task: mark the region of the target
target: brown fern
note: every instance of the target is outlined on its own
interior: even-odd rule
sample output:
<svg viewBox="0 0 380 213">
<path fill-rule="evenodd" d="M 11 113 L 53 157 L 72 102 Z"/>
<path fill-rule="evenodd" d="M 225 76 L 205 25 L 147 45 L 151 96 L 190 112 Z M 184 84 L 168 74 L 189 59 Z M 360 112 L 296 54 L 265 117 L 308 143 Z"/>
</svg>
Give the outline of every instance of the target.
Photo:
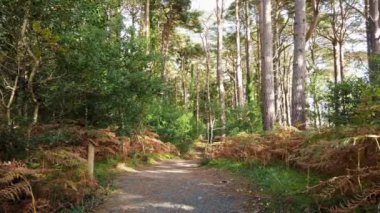
<svg viewBox="0 0 380 213">
<path fill-rule="evenodd" d="M 357 196 L 353 199 L 347 202 L 341 204 L 330 209 L 330 212 L 349 212 L 354 210 L 360 207 L 362 207 L 370 205 L 374 205 L 379 204 L 380 200 L 380 185 L 376 185 L 375 187 L 365 190 L 360 196 Z"/>
<path fill-rule="evenodd" d="M 0 179 L 0 201 L 7 201 L 12 202 L 19 201 L 25 198 L 26 197 L 31 197 L 31 205 L 33 208 L 33 212 L 36 212 L 35 200 L 31 185 L 30 184 L 28 180 L 21 174 L 13 172 L 6 172 Z"/>
<path fill-rule="evenodd" d="M 6 173 L 5 174 L 4 176 L 0 178 L 0 186 L 4 185 L 8 185 L 15 181 L 16 180 L 21 179 L 22 177 L 22 175 L 18 173 L 12 172 L 7 172 L 3 170 L 2 172 Z"/>
</svg>

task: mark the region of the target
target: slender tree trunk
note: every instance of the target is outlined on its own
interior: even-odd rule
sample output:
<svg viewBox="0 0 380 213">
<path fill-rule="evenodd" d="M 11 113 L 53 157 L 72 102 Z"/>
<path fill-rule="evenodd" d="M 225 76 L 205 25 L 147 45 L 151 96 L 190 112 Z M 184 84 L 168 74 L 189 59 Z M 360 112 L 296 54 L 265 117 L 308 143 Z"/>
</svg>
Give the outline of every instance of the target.
<svg viewBox="0 0 380 213">
<path fill-rule="evenodd" d="M 380 85 L 380 28 L 379 21 L 380 23 L 379 14 L 379 1 L 377 0 L 369 0 L 369 18 L 368 16 L 369 21 L 370 31 L 369 48 L 370 52 L 369 59 L 369 67 L 370 69 L 369 76 L 371 84 Z"/>
<path fill-rule="evenodd" d="M 273 63 L 273 36 L 272 29 L 271 6 L 271 0 L 263 0 L 261 3 L 261 48 L 262 70 L 262 83 L 263 105 L 263 116 L 264 130 L 269 130 L 273 129 L 274 124 L 275 120 L 274 92 L 274 86 Z"/>
<path fill-rule="evenodd" d="M 144 34 L 146 39 L 147 45 L 147 53 L 149 53 L 150 49 L 150 0 L 146 0 L 145 5 L 144 23 Z"/>
<path fill-rule="evenodd" d="M 340 48 L 338 42 L 335 40 L 332 41 L 333 48 L 333 52 L 334 70 L 334 81 L 336 85 L 342 81 L 341 73 L 340 56 Z"/>
<path fill-rule="evenodd" d="M 344 72 L 344 45 L 342 41 L 338 41 L 339 53 L 339 59 L 340 71 L 341 81 L 344 81 L 344 75 L 345 77 Z"/>
<path fill-rule="evenodd" d="M 292 69 L 291 70 L 292 64 L 292 57 L 290 57 L 284 54 L 284 60 L 285 62 L 288 57 L 290 58 L 286 67 L 284 65 L 284 75 L 285 80 L 284 84 L 285 104 L 286 122 L 287 126 L 290 126 L 291 124 L 291 92 L 290 92 L 292 85 L 291 81 Z"/>
<path fill-rule="evenodd" d="M 225 97 L 224 78 L 224 74 L 222 61 L 223 53 L 223 25 L 222 27 L 223 21 L 223 10 L 224 0 L 216 0 L 217 6 L 217 25 L 218 31 L 217 52 L 217 77 L 219 90 L 219 94 L 220 108 L 221 112 L 220 115 L 220 119 L 222 127 L 222 140 L 224 140 L 226 135 L 225 136 L 226 124 L 226 114 Z"/>
<path fill-rule="evenodd" d="M 279 19 L 280 13 L 278 0 L 275 1 L 274 10 L 276 14 L 275 13 L 274 19 L 273 40 L 273 56 L 274 54 L 273 61 L 273 68 L 274 88 L 274 96 L 275 116 L 275 123 L 279 123 L 280 121 L 280 111 L 279 107 L 280 103 L 280 96 L 279 92 L 280 92 L 278 85 L 279 85 L 279 78 L 280 74 L 279 72 L 280 66 L 279 62 L 280 62 L 281 53 L 280 46 L 280 36 L 279 27 L 280 29 L 279 23 Z"/>
<path fill-rule="evenodd" d="M 233 83 L 233 94 L 232 99 L 231 99 L 233 104 L 232 105 L 235 110 L 238 106 L 239 107 L 239 97 L 237 82 L 237 67 L 235 65 L 231 65 L 233 66 L 233 73 L 229 73 L 230 76 Z M 236 64 L 236 62 L 234 59 L 233 63 Z M 227 67 L 227 64 L 226 65 Z"/>
<path fill-rule="evenodd" d="M 207 135 L 208 143 L 211 143 L 212 141 L 212 126 L 213 114 L 211 104 L 211 92 L 210 88 L 211 68 L 211 62 L 209 46 L 208 41 L 208 34 L 204 34 L 206 35 L 202 36 L 202 41 L 203 47 L 205 51 L 206 55 L 206 72 L 207 70 L 206 77 L 207 97 Z"/>
<path fill-rule="evenodd" d="M 256 15 L 256 19 L 255 19 L 257 31 L 256 36 L 256 49 L 255 53 L 256 69 L 253 77 L 254 81 L 253 83 L 255 87 L 252 87 L 252 89 L 255 88 L 255 99 L 260 102 L 262 102 L 261 91 L 262 86 L 260 82 L 261 82 L 261 68 L 262 64 L 261 55 L 261 36 L 262 28 L 260 19 L 260 15 Z M 256 13 L 259 14 L 261 13 L 261 3 L 258 2 L 255 6 Z"/>
<path fill-rule="evenodd" d="M 313 8 L 313 16 L 308 30 L 306 34 L 306 41 L 308 41 L 312 36 L 315 30 L 316 29 L 319 22 L 319 8 L 321 0 L 313 0 L 311 1 Z"/>
<path fill-rule="evenodd" d="M 186 65 L 185 58 L 182 58 L 181 73 L 181 81 L 182 91 L 183 103 L 185 108 L 188 108 L 188 94 L 186 82 Z"/>
<path fill-rule="evenodd" d="M 6 104 L 4 98 L 5 97 L 1 97 L 3 98 L 2 102 L 4 107 L 6 111 L 6 115 L 7 123 L 8 127 L 11 128 L 13 124 L 11 112 L 12 110 L 12 105 L 14 104 L 18 86 L 20 78 L 22 58 L 21 54 L 19 54 L 23 51 L 21 49 L 25 46 L 26 32 L 28 24 L 29 13 L 27 9 L 27 13 L 25 15 L 20 31 L 20 40 L 18 41 L 17 48 L 17 54 L 16 58 L 17 68 L 17 73 L 15 77 L 13 86 L 11 87 L 10 88 L 10 96 Z"/>
<path fill-rule="evenodd" d="M 237 91 L 238 96 L 237 97 L 237 105 L 242 108 L 245 104 L 244 95 L 243 85 L 243 81 L 241 63 L 241 51 L 240 32 L 240 15 L 239 0 L 235 0 L 235 7 L 236 27 L 236 71 Z"/>
<path fill-rule="evenodd" d="M 246 72 L 247 70 L 246 77 L 247 78 L 246 81 L 247 81 L 246 86 L 246 99 L 248 103 L 250 102 L 253 94 L 252 93 L 252 86 L 253 88 L 252 82 L 252 78 L 251 61 L 250 56 L 251 58 L 251 47 L 250 49 L 251 41 L 251 33 L 250 29 L 251 25 L 249 13 L 250 13 L 249 0 L 245 0 L 245 20 L 246 24 L 245 29 L 245 34 L 246 40 L 245 45 L 246 65 Z"/>
<path fill-rule="evenodd" d="M 196 115 L 197 127 L 197 131 L 198 129 L 198 124 L 200 120 L 200 97 L 199 93 L 200 89 L 199 74 L 199 69 L 200 68 L 196 67 L 195 82 L 196 86 L 195 84 L 196 90 L 196 104 L 195 102 L 196 110 Z"/>
<path fill-rule="evenodd" d="M 169 51 L 171 32 L 172 34 L 172 24 L 170 18 L 172 17 L 168 17 L 168 19 L 166 23 L 164 24 L 162 33 L 161 42 L 161 54 L 163 58 L 162 61 L 161 74 L 161 78 L 164 82 L 168 82 L 167 63 L 167 59 Z"/>
<path fill-rule="evenodd" d="M 144 25 L 144 34 L 147 40 L 149 40 L 150 34 L 150 0 L 146 0 L 145 4 L 145 8 Z"/>
<path fill-rule="evenodd" d="M 295 12 L 294 35 L 294 50 L 293 73 L 292 96 L 292 114 L 291 118 L 292 125 L 298 128 L 302 129 L 306 129 L 306 115 L 305 111 L 306 99 L 305 86 L 306 70 L 305 49 L 306 27 L 306 5 L 305 0 L 295 0 Z"/>
</svg>

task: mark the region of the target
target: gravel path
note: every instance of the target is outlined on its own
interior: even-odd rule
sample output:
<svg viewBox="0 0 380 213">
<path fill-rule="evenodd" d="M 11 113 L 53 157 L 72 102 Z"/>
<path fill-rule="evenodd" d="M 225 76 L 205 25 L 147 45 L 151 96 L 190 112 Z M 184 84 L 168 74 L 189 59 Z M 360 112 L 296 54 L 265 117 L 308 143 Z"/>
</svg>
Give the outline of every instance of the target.
<svg viewBox="0 0 380 213">
<path fill-rule="evenodd" d="M 93 212 L 106 213 L 136 212 L 153 213 L 191 212 L 202 213 L 225 213 L 258 212 L 246 209 L 254 203 L 250 190 L 250 186 L 247 181 L 228 172 L 215 169 L 211 169 L 199 167 L 197 161 L 181 160 L 170 160 L 160 162 L 152 166 L 144 168 L 139 171 L 127 173 L 118 177 L 115 184 L 118 190 L 107 199 L 107 201 Z"/>
</svg>

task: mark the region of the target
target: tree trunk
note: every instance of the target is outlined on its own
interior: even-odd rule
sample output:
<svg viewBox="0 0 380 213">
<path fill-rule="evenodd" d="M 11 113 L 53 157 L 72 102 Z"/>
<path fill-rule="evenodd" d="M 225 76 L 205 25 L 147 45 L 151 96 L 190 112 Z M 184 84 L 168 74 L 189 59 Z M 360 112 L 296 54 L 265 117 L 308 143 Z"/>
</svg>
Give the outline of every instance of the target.
<svg viewBox="0 0 380 213">
<path fill-rule="evenodd" d="M 252 81 L 252 77 L 251 62 L 250 58 L 251 54 L 251 49 L 250 47 L 251 43 L 250 20 L 249 11 L 250 13 L 249 2 L 248 0 L 245 0 L 245 20 L 246 24 L 245 29 L 245 34 L 246 40 L 245 45 L 246 65 L 246 82 L 247 80 L 246 87 L 246 99 L 248 103 L 250 102 L 253 94 L 252 93 L 252 86 L 253 88 Z"/>
<path fill-rule="evenodd" d="M 211 130 L 211 124 L 213 119 L 213 114 L 211 104 L 211 95 L 210 84 L 211 64 L 210 53 L 208 41 L 208 37 L 207 30 L 204 36 L 202 36 L 202 41 L 203 47 L 205 51 L 206 55 L 206 72 L 207 70 L 206 76 L 207 96 L 207 133 L 208 143 L 211 143 L 212 139 Z"/>
<path fill-rule="evenodd" d="M 224 73 L 222 64 L 223 48 L 223 25 L 222 27 L 223 21 L 223 0 L 216 0 L 217 6 L 217 25 L 218 31 L 217 52 L 217 76 L 219 91 L 220 111 L 221 109 L 220 117 L 222 133 L 222 138 L 224 141 L 226 134 L 225 136 L 226 124 L 226 112 L 225 99 L 224 78 Z"/>
<path fill-rule="evenodd" d="M 145 5 L 144 23 L 144 34 L 146 39 L 147 45 L 146 43 L 147 49 L 147 53 L 151 52 L 150 51 L 150 0 L 146 0 Z"/>
<path fill-rule="evenodd" d="M 338 41 L 339 58 L 340 73 L 341 81 L 344 81 L 344 45 L 342 41 Z"/>
<path fill-rule="evenodd" d="M 236 27 L 236 49 L 237 47 L 236 54 L 236 71 L 237 91 L 237 95 L 238 93 L 237 100 L 237 105 L 242 108 L 245 104 L 244 96 L 243 83 L 242 71 L 241 64 L 241 60 L 240 33 L 240 17 L 239 0 L 235 0 L 235 5 Z"/>
<path fill-rule="evenodd" d="M 272 30 L 271 7 L 271 0 L 263 0 L 261 3 L 261 43 L 262 75 L 262 84 L 263 106 L 263 116 L 264 130 L 269 130 L 273 129 L 274 124 L 275 120 L 274 92 L 274 88 L 273 63 L 273 35 Z"/>
<path fill-rule="evenodd" d="M 161 54 L 163 58 L 162 61 L 161 74 L 161 78 L 163 81 L 164 82 L 168 82 L 167 67 L 166 68 L 168 54 L 169 48 L 169 39 L 168 41 L 169 34 L 163 32 L 162 41 Z"/>
<path fill-rule="evenodd" d="M 298 128 L 302 129 L 306 129 L 306 117 L 305 108 L 306 102 L 305 85 L 306 71 L 305 48 L 305 43 L 306 15 L 305 11 L 306 9 L 306 5 L 305 0 L 295 0 L 295 12 L 294 35 L 294 56 L 293 67 L 292 100 L 292 112 L 291 119 L 292 125 Z"/>
<path fill-rule="evenodd" d="M 196 97 L 195 104 L 196 110 L 196 114 L 197 128 L 197 132 L 198 130 L 198 124 L 200 120 L 200 97 L 199 93 L 200 89 L 199 74 L 199 69 L 197 66 L 196 71 L 195 77 Z"/>
<path fill-rule="evenodd" d="M 341 68 L 340 61 L 341 63 L 340 54 L 340 50 L 339 43 L 335 40 L 332 41 L 333 48 L 333 52 L 334 70 L 334 83 L 336 84 L 341 83 L 342 79 L 341 72 Z"/>
<path fill-rule="evenodd" d="M 146 0 L 145 6 L 144 27 L 144 34 L 147 40 L 149 40 L 150 34 L 150 0 Z"/>
<path fill-rule="evenodd" d="M 279 20 L 280 14 L 279 5 L 278 0 L 275 1 L 274 10 L 276 14 L 275 13 L 274 19 L 273 40 L 273 67 L 274 89 L 274 95 L 275 117 L 275 123 L 280 123 L 280 110 L 279 108 L 281 95 L 280 94 L 279 81 L 280 71 L 279 73 L 280 66 L 280 62 L 281 52 L 280 48 L 281 42 L 281 36 Z"/>
<path fill-rule="evenodd" d="M 186 82 L 186 60 L 184 56 L 181 60 L 181 81 L 182 95 L 184 107 L 187 109 L 188 107 L 188 92 Z"/>
<path fill-rule="evenodd" d="M 369 33 L 370 37 L 369 42 L 369 48 L 370 52 L 369 57 L 369 66 L 370 70 L 369 75 L 370 81 L 372 84 L 379 85 L 380 83 L 380 31 L 379 20 L 380 22 L 379 15 L 379 1 L 377 0 L 369 0 L 369 18 L 368 16 L 369 22 Z"/>
</svg>

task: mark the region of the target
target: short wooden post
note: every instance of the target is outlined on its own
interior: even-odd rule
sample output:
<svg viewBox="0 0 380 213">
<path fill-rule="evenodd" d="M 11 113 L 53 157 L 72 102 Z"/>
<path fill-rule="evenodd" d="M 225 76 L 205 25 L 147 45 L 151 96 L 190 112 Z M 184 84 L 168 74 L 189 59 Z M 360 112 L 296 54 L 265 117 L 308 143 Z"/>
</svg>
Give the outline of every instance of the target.
<svg viewBox="0 0 380 213">
<path fill-rule="evenodd" d="M 88 146 L 88 167 L 89 177 L 92 179 L 94 179 L 94 168 L 95 152 L 95 147 L 93 143 L 91 141 Z"/>
</svg>

